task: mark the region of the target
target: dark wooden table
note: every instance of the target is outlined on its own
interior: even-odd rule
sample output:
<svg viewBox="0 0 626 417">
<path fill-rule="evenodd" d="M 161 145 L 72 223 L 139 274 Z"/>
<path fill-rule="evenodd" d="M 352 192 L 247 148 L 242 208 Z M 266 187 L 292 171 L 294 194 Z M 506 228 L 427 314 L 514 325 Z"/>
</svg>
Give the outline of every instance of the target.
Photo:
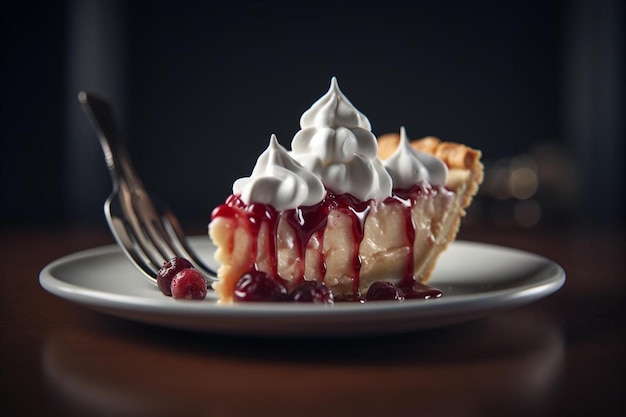
<svg viewBox="0 0 626 417">
<path fill-rule="evenodd" d="M 473 322 L 434 330 L 379 338 L 293 340 L 234 337 L 186 332 L 136 323 L 92 311 L 46 293 L 38 284 L 38 272 L 50 261 L 72 252 L 114 242 L 106 229 L 3 228 L 0 237 L 0 371 L 2 415 L 9 416 L 162 416 L 318 415 L 541 416 L 626 416 L 625 401 L 624 263 L 625 246 L 621 228 L 536 231 L 463 229 L 461 239 L 505 245 L 542 254 L 561 264 L 567 272 L 567 282 L 559 292 L 535 303 Z"/>
</svg>

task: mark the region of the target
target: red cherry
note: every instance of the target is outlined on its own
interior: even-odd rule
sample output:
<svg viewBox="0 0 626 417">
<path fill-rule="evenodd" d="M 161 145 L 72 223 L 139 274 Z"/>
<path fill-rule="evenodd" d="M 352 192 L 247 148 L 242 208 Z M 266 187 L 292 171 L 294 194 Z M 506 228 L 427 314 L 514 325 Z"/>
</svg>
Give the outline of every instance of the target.
<svg viewBox="0 0 626 417">
<path fill-rule="evenodd" d="M 299 284 L 288 294 L 288 301 L 299 303 L 332 304 L 334 304 L 334 298 L 332 293 L 327 286 L 320 282 L 314 281 L 306 281 Z"/>
<path fill-rule="evenodd" d="M 369 301 L 395 300 L 402 301 L 405 297 L 403 291 L 393 284 L 394 283 L 383 281 L 377 281 L 372 284 L 367 291 L 366 300 Z"/>
<path fill-rule="evenodd" d="M 284 285 L 270 276 L 265 272 L 253 270 L 243 275 L 238 281 L 235 286 L 234 295 L 234 300 L 247 302 L 262 301 L 269 302 L 285 301 L 287 295 L 287 291 Z"/>
<path fill-rule="evenodd" d="M 193 268 L 186 268 L 176 274 L 171 282 L 171 292 L 174 299 L 189 299 L 200 300 L 204 299 L 207 293 L 207 282 L 200 272 Z"/>
<path fill-rule="evenodd" d="M 184 269 L 193 268 L 193 266 L 187 259 L 179 257 L 175 257 L 164 263 L 158 272 L 157 277 L 157 284 L 162 293 L 168 296 L 172 296 L 171 287 L 171 283 L 176 274 Z"/>
</svg>

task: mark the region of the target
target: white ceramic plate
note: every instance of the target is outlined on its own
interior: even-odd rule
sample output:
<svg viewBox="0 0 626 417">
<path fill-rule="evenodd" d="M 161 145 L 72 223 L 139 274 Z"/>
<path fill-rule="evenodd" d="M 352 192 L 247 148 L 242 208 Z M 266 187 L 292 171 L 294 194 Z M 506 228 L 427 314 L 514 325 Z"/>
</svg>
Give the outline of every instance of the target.
<svg viewBox="0 0 626 417">
<path fill-rule="evenodd" d="M 40 273 L 40 285 L 52 294 L 95 310 L 136 321 L 175 328 L 199 331 L 242 335 L 295 336 L 299 337 L 376 335 L 414 331 L 464 322 L 525 304 L 546 296 L 558 290 L 565 282 L 565 272 L 559 265 L 541 256 L 509 248 L 472 242 L 456 241 L 442 254 L 429 284 L 444 291 L 442 298 L 430 300 L 407 300 L 403 302 L 336 303 L 332 306 L 279 303 L 242 303 L 231 305 L 217 304 L 211 292 L 204 301 L 178 301 L 164 295 L 131 265 L 117 246 L 113 245 L 82 251 L 59 259 L 46 266 Z M 207 237 L 191 238 L 191 245 L 210 260 L 215 249 Z"/>
</svg>

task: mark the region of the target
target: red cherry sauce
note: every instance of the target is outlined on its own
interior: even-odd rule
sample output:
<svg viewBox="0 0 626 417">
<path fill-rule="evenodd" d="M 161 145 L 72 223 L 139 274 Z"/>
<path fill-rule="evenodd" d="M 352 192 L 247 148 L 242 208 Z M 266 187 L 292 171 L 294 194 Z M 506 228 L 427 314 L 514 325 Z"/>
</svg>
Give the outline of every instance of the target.
<svg viewBox="0 0 626 417">
<path fill-rule="evenodd" d="M 321 246 L 323 246 L 323 231 L 326 226 L 329 209 L 323 202 L 317 205 L 300 207 L 296 209 L 286 211 L 283 216 L 295 233 L 295 249 L 299 258 L 304 260 L 306 252 L 307 245 L 311 238 L 316 235 Z M 326 269 L 323 257 L 321 255 L 318 267 L 321 274 L 320 280 L 325 274 Z M 304 262 L 301 263 L 297 281 L 304 281 Z"/>
<path fill-rule="evenodd" d="M 369 201 L 363 201 L 349 194 L 336 195 L 329 191 L 324 202 L 328 205 L 328 209 L 333 208 L 340 211 L 344 214 L 350 216 L 352 220 L 352 237 L 353 241 L 352 266 L 351 276 L 353 277 L 353 290 L 354 294 L 359 294 L 360 274 L 361 262 L 359 254 L 359 248 L 364 236 L 364 225 L 371 206 Z"/>
<path fill-rule="evenodd" d="M 408 286 L 400 287 L 404 293 L 405 299 L 424 299 L 426 300 L 431 299 L 435 299 L 440 297 L 444 294 L 440 289 L 434 288 L 422 283 L 417 282 L 413 282 Z"/>
</svg>

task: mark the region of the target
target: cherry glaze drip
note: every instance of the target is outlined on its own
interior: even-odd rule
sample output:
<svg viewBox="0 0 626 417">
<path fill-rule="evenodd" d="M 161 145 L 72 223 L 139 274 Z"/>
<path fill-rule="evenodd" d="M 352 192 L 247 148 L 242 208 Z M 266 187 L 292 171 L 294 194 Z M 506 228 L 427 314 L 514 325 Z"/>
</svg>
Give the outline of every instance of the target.
<svg viewBox="0 0 626 417">
<path fill-rule="evenodd" d="M 404 294 L 405 300 L 412 299 L 425 299 L 425 300 L 438 298 L 442 296 L 443 292 L 438 289 L 419 282 L 414 282 L 407 286 L 399 286 L 402 290 Z"/>
<path fill-rule="evenodd" d="M 415 197 L 394 193 L 393 196 L 385 200 L 385 204 L 398 204 L 403 206 L 404 221 L 406 241 L 407 246 L 409 250 L 407 256 L 405 272 L 401 282 L 413 282 L 414 258 L 413 254 L 414 252 L 415 228 L 415 224 L 413 220 L 411 207 L 415 200 Z"/>
<path fill-rule="evenodd" d="M 335 195 L 329 191 L 326 198 L 329 202 L 328 204 L 338 210 L 351 217 L 353 245 L 352 262 L 352 268 L 351 275 L 353 278 L 353 294 L 359 294 L 360 276 L 361 261 L 359 255 L 359 248 L 364 236 L 364 225 L 371 206 L 369 201 L 364 202 L 349 194 Z"/>
<path fill-rule="evenodd" d="M 293 283 L 304 281 L 304 260 L 308 243 L 315 234 L 320 245 L 319 277 L 314 277 L 319 281 L 323 281 L 326 270 L 323 254 L 323 232 L 327 224 L 328 216 L 331 210 L 338 210 L 351 217 L 353 248 L 351 271 L 354 283 L 353 292 L 359 296 L 360 267 L 359 247 L 364 235 L 364 224 L 371 207 L 371 201 L 362 201 L 349 194 L 337 195 L 328 190 L 325 198 L 316 205 L 300 207 L 283 212 L 283 216 L 294 232 L 295 240 L 294 250 L 301 261 L 299 271 Z M 212 214 L 212 219 L 222 217 L 241 220 L 252 236 L 258 236 L 263 222 L 267 225 L 269 265 L 271 269 L 270 273 L 274 278 L 284 281 L 278 274 L 277 247 L 277 233 L 280 214 L 271 206 L 259 203 L 247 205 L 242 201 L 239 195 L 231 195 L 225 203 L 215 208 Z M 434 187 L 427 184 L 418 184 L 408 189 L 395 189 L 393 196 L 386 199 L 382 204 L 400 204 L 404 209 L 406 241 L 409 249 L 405 274 L 398 285 L 404 292 L 407 299 L 421 298 L 425 299 L 441 297 L 442 291 L 415 282 L 413 275 L 414 264 L 413 247 L 415 236 L 415 225 L 412 218 L 411 209 L 417 199 L 441 192 L 448 192 L 444 187 Z M 252 263 L 256 263 L 258 249 L 257 244 L 258 239 L 254 239 L 251 257 Z"/>
<path fill-rule="evenodd" d="M 320 232 L 327 226 L 328 207 L 323 204 L 306 206 L 286 211 L 284 217 L 295 233 L 295 249 L 300 259 L 304 260 L 305 257 L 307 244 L 314 235 L 316 234 L 321 244 L 323 244 L 323 233 Z M 297 280 L 304 280 L 304 262 L 301 262 L 301 267 L 298 275 Z M 322 277 L 324 276 L 325 270 L 325 264 L 322 256 L 320 260 L 319 270 L 323 272 Z"/>
</svg>

